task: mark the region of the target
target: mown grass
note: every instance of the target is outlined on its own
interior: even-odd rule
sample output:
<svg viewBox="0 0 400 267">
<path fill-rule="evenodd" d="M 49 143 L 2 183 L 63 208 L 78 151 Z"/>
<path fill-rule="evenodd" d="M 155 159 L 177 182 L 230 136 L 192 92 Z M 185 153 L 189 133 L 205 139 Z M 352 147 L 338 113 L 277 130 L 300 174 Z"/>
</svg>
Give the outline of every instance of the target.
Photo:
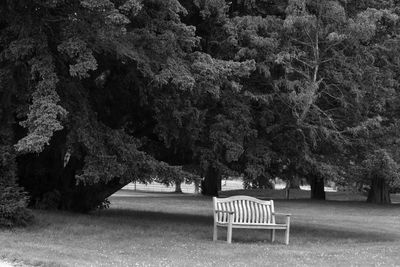
<svg viewBox="0 0 400 267">
<path fill-rule="evenodd" d="M 278 232 L 277 242 L 272 245 L 269 241 L 269 233 L 265 231 L 240 229 L 234 229 L 232 246 L 225 243 L 225 231 L 220 231 L 220 241 L 212 243 L 212 217 L 211 198 L 189 195 L 135 193 L 124 191 L 112 197 L 110 209 L 95 212 L 88 215 L 80 215 L 64 212 L 34 211 L 37 219 L 35 224 L 27 228 L 8 230 L 0 230 L 0 258 L 38 266 L 224 266 L 344 266 L 355 265 L 361 266 L 372 265 L 395 266 L 400 263 L 400 205 L 374 205 L 353 201 L 344 201 L 276 200 L 276 209 L 280 212 L 292 213 L 291 241 L 289 246 L 282 245 L 283 233 Z M 354 195 L 348 195 L 350 200 Z"/>
</svg>

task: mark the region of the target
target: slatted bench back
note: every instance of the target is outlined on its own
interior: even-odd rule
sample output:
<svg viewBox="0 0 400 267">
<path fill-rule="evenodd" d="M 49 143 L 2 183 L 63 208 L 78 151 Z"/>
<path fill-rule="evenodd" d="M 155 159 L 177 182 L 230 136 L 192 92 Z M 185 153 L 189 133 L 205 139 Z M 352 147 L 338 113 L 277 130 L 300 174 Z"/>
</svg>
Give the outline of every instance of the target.
<svg viewBox="0 0 400 267">
<path fill-rule="evenodd" d="M 267 201 L 263 201 L 252 197 L 246 196 L 232 196 L 234 197 L 222 198 L 213 197 L 214 210 L 225 211 L 234 211 L 233 222 L 235 224 L 275 224 L 275 217 L 271 215 L 274 213 L 274 205 L 273 200 Z M 220 213 L 214 213 L 214 220 L 218 223 L 228 223 L 229 216 L 228 213 L 218 212 Z"/>
</svg>

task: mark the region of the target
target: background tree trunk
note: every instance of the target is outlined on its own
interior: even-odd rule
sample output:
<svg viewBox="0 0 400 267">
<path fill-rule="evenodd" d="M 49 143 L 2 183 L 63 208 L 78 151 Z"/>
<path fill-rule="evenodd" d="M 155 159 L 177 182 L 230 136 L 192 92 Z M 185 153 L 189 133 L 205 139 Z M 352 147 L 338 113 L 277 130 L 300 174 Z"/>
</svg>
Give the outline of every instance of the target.
<svg viewBox="0 0 400 267">
<path fill-rule="evenodd" d="M 300 189 L 300 178 L 296 175 L 292 176 L 292 177 L 289 184 L 291 186 L 288 188 L 293 189 Z"/>
<path fill-rule="evenodd" d="M 310 179 L 311 193 L 311 199 L 321 200 L 325 200 L 326 198 L 326 197 L 324 189 L 324 182 L 323 178 L 320 178 L 316 176 L 312 176 L 311 181 Z"/>
<path fill-rule="evenodd" d="M 290 198 L 290 182 L 285 188 L 285 199 L 289 200 Z"/>
<path fill-rule="evenodd" d="M 175 193 L 182 193 L 181 185 L 181 181 L 175 181 Z"/>
<path fill-rule="evenodd" d="M 207 172 L 205 176 L 205 178 L 202 182 L 202 193 L 203 195 L 214 196 L 218 196 L 218 191 L 220 191 L 222 186 L 221 183 L 221 176 L 220 172 L 217 168 L 211 167 L 210 167 Z"/>
<path fill-rule="evenodd" d="M 200 192 L 200 185 L 199 180 L 195 179 L 194 182 L 194 192 L 195 194 L 199 194 Z"/>
<path fill-rule="evenodd" d="M 367 202 L 371 203 L 382 204 L 387 204 L 391 203 L 390 193 L 389 190 L 389 186 L 386 184 L 385 179 L 378 176 L 374 176 L 371 182 L 371 187 L 368 194 Z"/>
</svg>

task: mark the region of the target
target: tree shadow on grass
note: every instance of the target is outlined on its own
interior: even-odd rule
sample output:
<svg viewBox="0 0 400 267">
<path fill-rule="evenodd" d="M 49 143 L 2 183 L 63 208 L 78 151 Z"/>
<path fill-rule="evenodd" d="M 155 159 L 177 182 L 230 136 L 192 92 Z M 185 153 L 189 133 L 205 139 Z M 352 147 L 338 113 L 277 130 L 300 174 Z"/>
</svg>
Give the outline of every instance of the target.
<svg viewBox="0 0 400 267">
<path fill-rule="evenodd" d="M 398 240 L 399 238 L 389 234 L 384 234 L 377 232 L 372 232 L 358 231 L 347 229 L 333 229 L 329 227 L 324 227 L 312 225 L 307 226 L 303 225 L 292 225 L 290 231 L 290 244 L 295 245 L 307 246 L 320 245 L 336 245 L 355 244 L 381 242 L 393 242 Z M 233 229 L 233 237 L 232 239 L 234 243 L 271 243 L 270 238 L 270 230 L 235 229 Z M 285 230 L 276 230 L 276 238 L 273 244 L 278 245 L 284 244 L 285 236 L 284 238 Z M 226 229 L 221 229 L 218 234 L 219 240 L 226 240 Z"/>
<path fill-rule="evenodd" d="M 103 219 L 117 220 L 121 223 L 126 223 L 130 224 L 134 222 L 147 221 L 155 222 L 153 224 L 166 223 L 170 224 L 173 223 L 188 223 L 194 225 L 201 225 L 203 226 L 212 225 L 214 219 L 210 216 L 200 215 L 180 213 L 172 213 L 151 211 L 147 211 L 116 208 L 92 213 L 96 216 L 102 217 Z"/>
<path fill-rule="evenodd" d="M 334 242 L 343 241 L 359 243 L 380 242 L 390 242 L 398 240 L 399 236 L 393 236 L 393 234 L 379 232 L 372 229 L 369 231 L 353 229 L 346 228 L 339 225 L 335 226 L 322 225 L 312 224 L 308 225 L 300 224 L 297 225 L 295 224 L 291 226 L 291 232 L 296 236 L 300 237 L 305 240 L 309 241 Z"/>
<path fill-rule="evenodd" d="M 119 225 L 136 225 L 148 227 L 150 232 L 152 227 L 162 228 L 163 227 L 170 229 L 176 227 L 177 231 L 182 231 L 182 235 L 201 240 L 212 240 L 212 234 L 213 220 L 212 216 L 180 213 L 173 213 L 146 211 L 141 211 L 126 209 L 110 209 L 95 213 L 95 216 L 99 216 L 107 222 L 113 223 L 118 222 Z M 290 233 L 291 244 L 346 244 L 380 242 L 390 242 L 398 240 L 400 237 L 389 233 L 384 233 L 372 230 L 366 231 L 346 228 L 339 225 L 335 226 L 299 223 L 293 222 L 291 226 Z M 240 243 L 249 243 L 270 242 L 270 230 L 241 229 L 233 229 L 233 241 Z M 276 230 L 277 238 L 277 244 L 283 243 L 285 230 Z M 219 240 L 226 240 L 226 229 L 219 226 Z"/>
</svg>

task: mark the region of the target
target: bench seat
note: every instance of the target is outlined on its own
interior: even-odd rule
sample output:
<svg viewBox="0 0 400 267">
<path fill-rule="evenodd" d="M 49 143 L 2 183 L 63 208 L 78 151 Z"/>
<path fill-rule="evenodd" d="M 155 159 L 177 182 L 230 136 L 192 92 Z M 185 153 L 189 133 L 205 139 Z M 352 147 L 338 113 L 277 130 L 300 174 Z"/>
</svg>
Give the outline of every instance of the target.
<svg viewBox="0 0 400 267">
<path fill-rule="evenodd" d="M 252 224 L 236 223 L 232 223 L 232 228 L 244 228 L 263 229 L 286 229 L 288 225 L 284 224 Z M 227 227 L 229 223 L 218 223 L 217 226 Z"/>
</svg>

